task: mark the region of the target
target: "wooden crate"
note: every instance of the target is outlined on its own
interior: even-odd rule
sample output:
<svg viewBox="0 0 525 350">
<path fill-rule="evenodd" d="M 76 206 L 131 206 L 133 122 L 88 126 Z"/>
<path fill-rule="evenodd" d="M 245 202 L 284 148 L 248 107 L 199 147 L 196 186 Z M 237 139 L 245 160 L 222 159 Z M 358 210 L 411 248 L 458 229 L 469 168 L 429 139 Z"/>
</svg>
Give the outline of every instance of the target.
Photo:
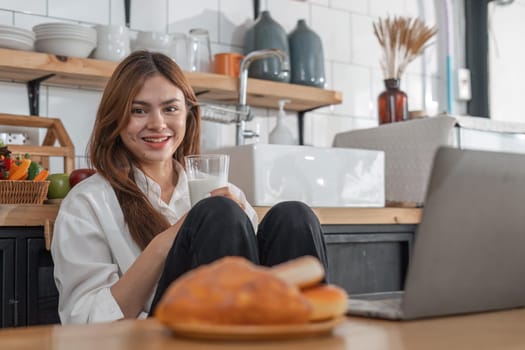
<svg viewBox="0 0 525 350">
<path fill-rule="evenodd" d="M 49 168 L 49 157 L 63 157 L 64 172 L 69 173 L 75 168 L 75 159 L 74 146 L 60 119 L 43 117 L 6 114 L 0 114 L 0 126 L 13 126 L 37 128 L 44 128 L 48 130 L 41 145 L 14 145 L 8 144 L 9 150 L 14 154 L 22 154 L 29 153 L 32 160 L 38 161 L 44 168 Z"/>
</svg>

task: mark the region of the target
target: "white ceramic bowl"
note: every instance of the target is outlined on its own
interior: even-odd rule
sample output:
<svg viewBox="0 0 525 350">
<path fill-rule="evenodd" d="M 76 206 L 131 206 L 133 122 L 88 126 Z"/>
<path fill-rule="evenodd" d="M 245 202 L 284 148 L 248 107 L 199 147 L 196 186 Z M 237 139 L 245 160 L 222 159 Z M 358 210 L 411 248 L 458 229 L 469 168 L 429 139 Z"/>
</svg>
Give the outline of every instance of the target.
<svg viewBox="0 0 525 350">
<path fill-rule="evenodd" d="M 66 38 L 73 39 L 77 38 L 83 40 L 92 41 L 96 43 L 97 39 L 96 35 L 96 31 L 94 34 L 81 33 L 69 32 L 66 31 L 62 32 L 37 32 L 36 35 L 36 40 L 42 39 L 57 38 Z"/>
<path fill-rule="evenodd" d="M 62 38 L 49 38 L 47 39 L 37 39 L 35 43 L 35 47 L 36 51 L 71 57 L 79 57 L 84 58 L 88 57 L 91 52 L 95 48 L 96 44 L 95 42 L 80 39 Z"/>
<path fill-rule="evenodd" d="M 0 47 L 9 49 L 30 51 L 34 49 L 34 44 L 35 36 L 33 32 L 25 29 L 10 26 L 0 25 Z"/>
<path fill-rule="evenodd" d="M 28 30 L 21 28 L 14 27 L 12 26 L 0 25 L 0 34 L 9 34 L 17 37 L 30 39 L 30 40 L 34 41 L 35 39 L 35 35 L 33 31 Z"/>
<path fill-rule="evenodd" d="M 33 41 L 22 37 L 12 36 L 4 34 L 0 34 L 0 48 L 6 48 L 16 50 L 32 51 L 34 49 L 34 45 Z"/>
<path fill-rule="evenodd" d="M 44 23 L 33 27 L 34 32 L 37 40 L 44 39 L 53 39 L 62 38 L 73 39 L 78 38 L 82 40 L 91 41 L 96 43 L 97 37 L 97 33 L 95 29 L 91 27 L 88 27 L 76 24 L 60 23 Z"/>
</svg>

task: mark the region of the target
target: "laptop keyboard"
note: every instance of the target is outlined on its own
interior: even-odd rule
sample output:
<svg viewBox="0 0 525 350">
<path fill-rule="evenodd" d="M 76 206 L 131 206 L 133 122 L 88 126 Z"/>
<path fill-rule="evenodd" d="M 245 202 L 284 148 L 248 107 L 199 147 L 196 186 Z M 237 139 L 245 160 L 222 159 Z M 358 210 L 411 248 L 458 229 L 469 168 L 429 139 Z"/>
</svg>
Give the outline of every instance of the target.
<svg viewBox="0 0 525 350">
<path fill-rule="evenodd" d="M 354 297 L 350 296 L 348 304 L 348 309 L 347 313 L 353 315 L 394 319 L 398 319 L 402 318 L 401 304 L 402 300 L 402 293 L 379 293 L 384 295 L 383 296 L 382 300 L 379 295 L 362 295 Z"/>
</svg>

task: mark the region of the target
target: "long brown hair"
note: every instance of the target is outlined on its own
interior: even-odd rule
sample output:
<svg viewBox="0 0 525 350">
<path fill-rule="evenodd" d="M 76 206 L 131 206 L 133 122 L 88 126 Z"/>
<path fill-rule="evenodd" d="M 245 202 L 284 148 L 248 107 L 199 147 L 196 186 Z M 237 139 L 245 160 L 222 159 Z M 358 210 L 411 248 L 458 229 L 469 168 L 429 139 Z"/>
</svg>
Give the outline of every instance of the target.
<svg viewBox="0 0 525 350">
<path fill-rule="evenodd" d="M 183 140 L 173 156 L 178 162 L 184 166 L 184 155 L 200 153 L 200 128 L 201 112 L 194 92 L 182 71 L 172 59 L 162 54 L 145 51 L 137 51 L 132 53 L 117 66 L 106 86 L 99 106 L 93 131 L 91 135 L 89 146 L 89 159 L 92 166 L 109 181 L 116 194 L 132 237 L 143 250 L 154 236 L 171 226 L 167 219 L 153 208 L 145 195 L 136 184 L 133 173 L 133 166 L 137 166 L 133 156 L 125 146 L 119 136 L 122 130 L 126 128 L 130 119 L 133 99 L 138 94 L 146 79 L 157 74 L 164 76 L 183 92 L 187 109 L 186 130 Z"/>
</svg>

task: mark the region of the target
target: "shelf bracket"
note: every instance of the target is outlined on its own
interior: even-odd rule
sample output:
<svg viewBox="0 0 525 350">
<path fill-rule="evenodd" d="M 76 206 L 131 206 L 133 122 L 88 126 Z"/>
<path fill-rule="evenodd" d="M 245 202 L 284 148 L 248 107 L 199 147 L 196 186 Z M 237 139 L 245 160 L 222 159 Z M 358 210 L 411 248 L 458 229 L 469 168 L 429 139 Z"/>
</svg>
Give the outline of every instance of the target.
<svg viewBox="0 0 525 350">
<path fill-rule="evenodd" d="M 130 16 L 131 0 L 124 0 L 125 16 L 125 23 L 126 27 L 130 28 Z"/>
<path fill-rule="evenodd" d="M 297 113 L 298 127 L 298 144 L 300 145 L 304 145 L 304 116 L 306 112 L 304 111 L 300 111 Z"/>
<path fill-rule="evenodd" d="M 298 144 L 300 145 L 304 145 L 304 117 L 307 112 L 310 112 L 320 107 L 315 107 L 317 108 L 312 108 L 305 110 L 299 111 L 297 112 L 298 130 Z"/>
<path fill-rule="evenodd" d="M 39 115 L 39 106 L 40 86 L 41 82 L 56 75 L 54 74 L 49 74 L 39 78 L 28 81 L 27 83 L 29 106 L 30 115 L 37 116 Z"/>
<path fill-rule="evenodd" d="M 255 20 L 259 17 L 260 11 L 260 1 L 258 0 L 253 0 L 254 19 Z"/>
</svg>

